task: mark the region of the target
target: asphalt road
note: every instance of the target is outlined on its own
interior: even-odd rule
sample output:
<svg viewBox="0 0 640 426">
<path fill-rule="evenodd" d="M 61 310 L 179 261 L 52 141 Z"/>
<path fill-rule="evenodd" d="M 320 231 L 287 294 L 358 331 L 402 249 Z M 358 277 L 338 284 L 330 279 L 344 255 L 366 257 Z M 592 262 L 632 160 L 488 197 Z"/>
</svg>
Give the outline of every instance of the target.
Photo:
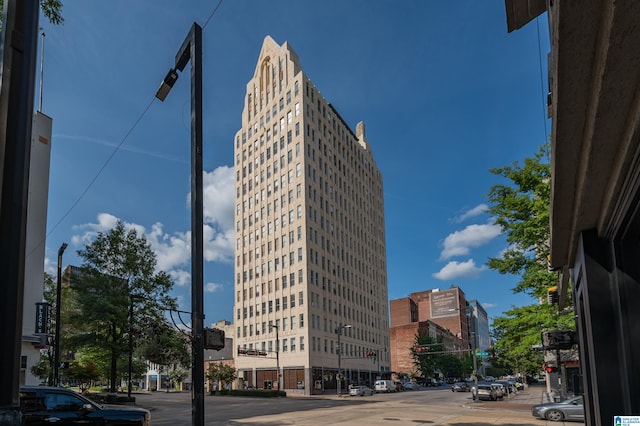
<svg viewBox="0 0 640 426">
<path fill-rule="evenodd" d="M 540 393 L 537 389 L 521 392 L 512 399 L 499 402 L 472 402 L 469 393 L 454 393 L 447 389 L 429 389 L 421 391 L 411 391 L 362 397 L 338 397 L 334 395 L 280 398 L 272 399 L 205 395 L 205 425 L 242 425 L 265 426 L 295 425 L 314 426 L 337 425 L 421 425 L 478 426 L 501 425 L 542 426 L 549 424 L 558 425 L 563 423 L 551 423 L 533 418 L 530 411 L 531 405 L 540 402 Z M 136 394 L 137 405 L 151 409 L 153 426 L 191 425 L 191 393 L 165 393 Z"/>
</svg>

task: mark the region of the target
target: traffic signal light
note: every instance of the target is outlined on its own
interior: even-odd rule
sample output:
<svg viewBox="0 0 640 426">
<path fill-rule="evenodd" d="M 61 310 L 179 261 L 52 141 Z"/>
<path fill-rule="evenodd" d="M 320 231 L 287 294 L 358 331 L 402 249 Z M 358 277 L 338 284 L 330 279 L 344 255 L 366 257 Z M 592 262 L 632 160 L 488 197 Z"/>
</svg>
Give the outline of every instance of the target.
<svg viewBox="0 0 640 426">
<path fill-rule="evenodd" d="M 555 286 L 547 289 L 548 302 L 550 305 L 554 304 L 558 304 L 559 299 L 558 290 L 557 286 Z"/>
<path fill-rule="evenodd" d="M 427 354 L 430 350 L 430 346 L 426 345 L 422 345 L 424 346 L 417 346 L 415 349 L 416 354 L 420 355 L 421 354 Z"/>
</svg>

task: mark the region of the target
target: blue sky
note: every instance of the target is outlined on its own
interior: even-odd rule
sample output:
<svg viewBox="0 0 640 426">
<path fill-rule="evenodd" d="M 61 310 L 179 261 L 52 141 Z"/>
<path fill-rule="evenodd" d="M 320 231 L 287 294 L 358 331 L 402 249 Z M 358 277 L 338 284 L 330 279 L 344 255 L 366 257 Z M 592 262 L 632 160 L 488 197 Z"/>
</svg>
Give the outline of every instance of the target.
<svg viewBox="0 0 640 426">
<path fill-rule="evenodd" d="M 548 42 L 546 15 L 516 32 L 507 34 L 504 0 L 444 2 L 417 0 L 384 1 L 224 0 L 212 16 L 219 0 L 202 1 L 126 0 L 102 1 L 64 0 L 64 25 L 54 26 L 40 18 L 45 34 L 43 112 L 53 118 L 53 132 L 45 270 L 55 273 L 57 249 L 63 241 L 69 243 L 62 265 L 82 263 L 76 253 L 100 231 L 109 230 L 118 219 L 144 233 L 158 256 L 159 267 L 173 275 L 180 308 L 190 312 L 190 225 L 190 83 L 186 68 L 163 104 L 153 97 L 194 21 L 203 26 L 205 239 L 205 324 L 233 317 L 233 136 L 240 127 L 246 83 L 252 76 L 264 37 L 269 34 L 280 44 L 287 40 L 298 54 L 303 70 L 353 129 L 359 120 L 366 123 L 367 137 L 384 180 L 389 298 L 394 300 L 425 289 L 460 286 L 469 299 L 478 299 L 493 318 L 513 306 L 535 303 L 531 298 L 511 293 L 518 277 L 503 276 L 486 268 L 486 261 L 506 248 L 504 237 L 483 209 L 490 186 L 502 181 L 488 170 L 533 156 L 551 129 L 544 113 Z"/>
</svg>

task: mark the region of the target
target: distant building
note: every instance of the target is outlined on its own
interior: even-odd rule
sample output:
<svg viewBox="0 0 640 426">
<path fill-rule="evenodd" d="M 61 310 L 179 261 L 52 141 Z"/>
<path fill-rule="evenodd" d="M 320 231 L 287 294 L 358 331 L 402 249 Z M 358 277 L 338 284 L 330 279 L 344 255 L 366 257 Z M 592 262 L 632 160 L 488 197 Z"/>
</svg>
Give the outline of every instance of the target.
<svg viewBox="0 0 640 426">
<path fill-rule="evenodd" d="M 477 300 L 469 300 L 468 302 L 469 327 L 470 335 L 470 345 L 471 349 L 476 349 L 477 351 L 491 353 L 493 346 L 490 331 L 489 321 L 487 312 Z M 478 359 L 478 370 L 483 376 L 485 373 L 485 369 L 491 365 L 488 357 L 482 357 Z"/>
<path fill-rule="evenodd" d="M 228 365 L 235 368 L 235 358 L 234 360 L 235 349 L 233 335 L 234 326 L 230 321 L 224 320 L 220 320 L 217 322 L 211 324 L 211 328 L 216 328 L 225 331 L 225 346 L 223 349 L 219 350 L 206 349 L 204 355 L 205 365 L 204 370 L 206 376 L 210 365 L 216 363 Z M 214 390 L 214 383 L 206 379 L 205 385 L 208 390 Z"/>
<path fill-rule="evenodd" d="M 416 373 L 415 361 L 413 356 L 412 349 L 415 345 L 416 336 L 421 332 L 427 334 L 432 338 L 438 341 L 442 339 L 444 349 L 454 351 L 462 349 L 461 341 L 447 330 L 430 320 L 426 320 L 390 327 L 390 334 L 391 371 L 395 373 L 412 374 Z"/>
<path fill-rule="evenodd" d="M 278 385 L 277 363 L 285 390 L 306 393 L 337 389 L 338 366 L 345 377 L 340 385 L 343 390 L 350 383 L 372 383 L 379 374 L 389 370 L 389 336 L 383 182 L 365 134 L 364 123 L 358 123 L 355 134 L 302 70 L 297 55 L 287 42 L 280 46 L 268 35 L 264 40 L 253 75 L 247 85 L 241 127 L 234 139 L 236 183 L 235 216 L 236 221 L 234 334 L 235 346 L 244 353 L 235 359 L 243 385 L 261 387 Z M 244 350 L 256 351 L 267 356 L 247 356 Z"/>
<path fill-rule="evenodd" d="M 20 377 L 20 385 L 37 385 L 41 382 L 40 378 L 32 375 L 30 369 L 40 361 L 40 350 L 50 350 L 54 331 L 50 327 L 55 313 L 49 304 L 43 304 L 44 267 L 49 180 L 52 125 L 51 118 L 37 111 L 33 118 L 33 127 L 32 131 L 27 220 L 23 310 L 21 354 Z"/>
<path fill-rule="evenodd" d="M 477 349 L 483 351 L 490 349 L 490 337 L 487 313 L 476 300 L 467 301 L 464 292 L 456 286 L 446 290 L 435 289 L 412 293 L 408 297 L 390 301 L 390 320 L 391 369 L 396 372 L 409 373 L 414 370 L 411 350 L 415 344 L 415 337 L 419 331 L 427 332 L 434 339 L 442 338 L 446 350 L 457 351 L 462 354 L 467 350 Z M 482 361 L 478 366 L 480 371 Z"/>
</svg>

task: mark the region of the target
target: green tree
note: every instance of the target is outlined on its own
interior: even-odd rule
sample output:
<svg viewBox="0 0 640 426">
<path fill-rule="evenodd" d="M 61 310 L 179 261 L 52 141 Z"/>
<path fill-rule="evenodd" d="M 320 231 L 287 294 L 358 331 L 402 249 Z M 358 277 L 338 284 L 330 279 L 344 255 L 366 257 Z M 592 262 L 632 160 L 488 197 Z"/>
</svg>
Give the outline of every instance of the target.
<svg viewBox="0 0 640 426">
<path fill-rule="evenodd" d="M 65 376 L 67 379 L 75 381 L 78 385 L 81 391 L 87 390 L 93 382 L 98 380 L 103 376 L 103 372 L 99 365 L 90 360 L 80 360 L 78 361 L 74 361 L 65 371 Z"/>
<path fill-rule="evenodd" d="M 414 344 L 411 349 L 414 365 L 424 379 L 428 378 L 432 378 L 434 374 L 439 367 L 440 355 L 438 352 L 442 352 L 443 345 L 429 335 L 428 332 L 419 329 L 414 338 Z"/>
<path fill-rule="evenodd" d="M 559 314 L 556 306 L 544 303 L 511 308 L 503 317 L 495 318 L 493 322 L 493 332 L 495 340 L 494 349 L 495 355 L 498 360 L 497 365 L 508 369 L 510 373 L 517 373 L 534 374 L 539 372 L 543 359 L 543 355 L 540 351 L 533 349 L 534 345 L 541 345 L 541 331 L 556 329 L 573 329 L 575 325 L 573 316 L 563 312 Z"/>
<path fill-rule="evenodd" d="M 516 162 L 511 166 L 490 169 L 492 173 L 507 179 L 508 183 L 494 185 L 489 191 L 490 213 L 494 216 L 497 224 L 501 226 L 509 246 L 499 257 L 489 259 L 488 266 L 502 274 L 511 274 L 521 278 L 512 291 L 516 293 L 525 293 L 538 300 L 546 298 L 548 288 L 555 286 L 557 282 L 557 274 L 548 270 L 547 261 L 550 251 L 550 202 L 551 180 L 550 165 L 548 161 L 550 145 L 545 143 L 533 157 L 525 159 L 523 165 Z M 573 329 L 575 325 L 571 307 L 559 311 L 557 306 L 544 303 L 510 309 L 503 317 L 495 318 L 492 325 L 497 357 L 496 364 L 508 369 L 524 371 L 538 371 L 543 356 L 532 347 L 541 343 L 541 331 L 550 329 L 563 328 Z"/>
<path fill-rule="evenodd" d="M 215 362 L 210 364 L 207 373 L 207 379 L 211 382 L 218 382 L 218 390 L 226 388 L 226 384 L 233 382 L 237 377 L 235 368 L 231 366 L 224 363 L 219 363 Z"/>
<path fill-rule="evenodd" d="M 188 370 L 184 368 L 178 367 L 179 368 L 174 368 L 170 373 L 169 375 L 170 379 L 176 386 L 176 387 L 180 388 L 181 383 L 183 383 L 185 379 L 189 375 L 189 371 Z"/>
<path fill-rule="evenodd" d="M 48 383 L 52 383 L 52 379 L 53 371 L 51 363 L 52 362 L 48 352 L 44 355 L 41 351 L 40 358 L 37 364 L 33 365 L 30 370 L 31 374 L 36 377 L 38 377 L 43 381 L 47 377 Z"/>
<path fill-rule="evenodd" d="M 130 346 L 137 347 L 139 340 L 134 338 L 140 331 L 164 320 L 164 310 L 175 308 L 175 300 L 168 295 L 174 283 L 164 271 L 156 271 L 157 258 L 143 235 L 139 236 L 135 229 L 126 230 L 122 222 L 118 222 L 114 228 L 105 233 L 101 232 L 82 250 L 77 253 L 84 261 L 82 267 L 78 285 L 72 285 L 77 308 L 70 315 L 74 330 L 71 341 L 80 348 L 98 348 L 106 351 L 109 355 L 109 376 L 111 393 L 116 391 L 118 372 L 118 362 L 120 355 L 129 352 Z"/>
<path fill-rule="evenodd" d="M 461 378 L 464 374 L 464 365 L 463 360 L 460 356 L 451 354 L 444 354 L 439 357 L 438 362 L 438 367 L 440 371 L 445 377 L 452 378 Z"/>
<path fill-rule="evenodd" d="M 43 290 L 43 296 L 44 300 L 52 305 L 52 307 L 55 307 L 57 286 L 56 278 L 52 275 L 46 272 L 44 273 L 43 282 L 44 285 Z"/>
<path fill-rule="evenodd" d="M 39 363 L 35 366 L 32 369 L 32 374 L 41 378 L 47 377 L 47 384 L 53 384 L 53 372 L 54 354 L 52 345 L 54 337 L 49 336 L 49 346 L 46 352 L 41 351 Z M 57 319 L 55 317 L 57 284 L 54 278 L 51 274 L 45 272 L 43 278 L 43 297 L 44 301 L 49 303 L 50 307 L 50 333 L 54 332 Z M 42 370 L 44 367 L 43 363 L 47 363 L 46 372 Z M 38 375 L 33 369 L 37 367 Z"/>
<path fill-rule="evenodd" d="M 488 196 L 491 205 L 488 211 L 495 219 L 505 233 L 509 247 L 498 257 L 489 259 L 488 266 L 502 274 L 510 274 L 519 276 L 520 280 L 513 290 L 517 293 L 522 292 L 535 297 L 541 297 L 546 295 L 547 288 L 554 286 L 558 275 L 547 270 L 547 257 L 549 253 L 550 223 L 550 190 L 551 180 L 549 163 L 544 161 L 548 159 L 549 144 L 540 147 L 539 151 L 531 158 L 525 158 L 523 166 L 516 162 L 511 166 L 490 169 L 493 174 L 509 179 L 509 183 L 493 185 Z"/>
<path fill-rule="evenodd" d="M 160 322 L 152 325 L 149 329 L 145 330 L 143 339 L 139 348 L 140 355 L 151 362 L 164 366 L 178 365 L 187 368 L 191 368 L 191 356 L 189 346 L 189 342 L 186 335 L 172 327 L 167 322 Z"/>
</svg>

